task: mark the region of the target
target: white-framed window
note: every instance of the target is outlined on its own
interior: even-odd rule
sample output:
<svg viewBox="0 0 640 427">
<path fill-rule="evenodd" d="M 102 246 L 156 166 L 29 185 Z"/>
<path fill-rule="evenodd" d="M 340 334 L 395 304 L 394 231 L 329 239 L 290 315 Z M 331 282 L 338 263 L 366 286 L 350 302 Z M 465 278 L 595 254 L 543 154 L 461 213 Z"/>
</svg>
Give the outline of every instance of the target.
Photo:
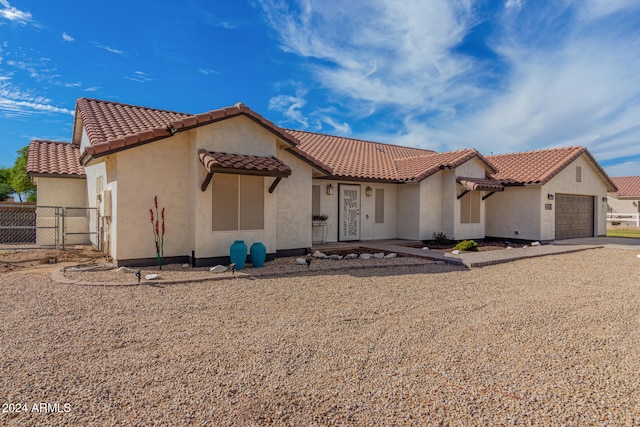
<svg viewBox="0 0 640 427">
<path fill-rule="evenodd" d="M 264 229 L 264 177 L 260 176 L 221 174 L 216 174 L 212 181 L 212 231 L 259 230 Z"/>
</svg>

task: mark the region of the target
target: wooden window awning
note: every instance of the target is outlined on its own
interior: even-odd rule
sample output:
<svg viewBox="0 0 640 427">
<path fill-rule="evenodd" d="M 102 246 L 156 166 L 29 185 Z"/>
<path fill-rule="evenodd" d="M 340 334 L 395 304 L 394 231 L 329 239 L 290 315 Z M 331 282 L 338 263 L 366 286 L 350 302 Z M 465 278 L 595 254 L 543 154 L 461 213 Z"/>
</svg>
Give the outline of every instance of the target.
<svg viewBox="0 0 640 427">
<path fill-rule="evenodd" d="M 198 152 L 199 159 L 208 172 L 207 176 L 201 186 L 202 192 L 206 190 L 212 178 L 214 173 L 267 176 L 276 178 L 270 187 L 268 192 L 272 193 L 282 178 L 288 177 L 291 173 L 291 168 L 275 157 L 268 157 L 212 152 L 201 149 Z"/>
</svg>

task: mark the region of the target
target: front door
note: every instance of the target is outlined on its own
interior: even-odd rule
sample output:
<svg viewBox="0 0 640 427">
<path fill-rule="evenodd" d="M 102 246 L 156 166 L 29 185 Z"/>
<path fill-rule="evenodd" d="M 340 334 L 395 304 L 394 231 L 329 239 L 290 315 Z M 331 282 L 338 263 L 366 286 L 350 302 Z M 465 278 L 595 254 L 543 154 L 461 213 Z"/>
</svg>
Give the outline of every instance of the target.
<svg viewBox="0 0 640 427">
<path fill-rule="evenodd" d="M 349 185 L 339 184 L 339 198 L 340 202 L 338 224 L 339 222 L 339 241 L 351 241 L 360 240 L 360 185 Z"/>
</svg>

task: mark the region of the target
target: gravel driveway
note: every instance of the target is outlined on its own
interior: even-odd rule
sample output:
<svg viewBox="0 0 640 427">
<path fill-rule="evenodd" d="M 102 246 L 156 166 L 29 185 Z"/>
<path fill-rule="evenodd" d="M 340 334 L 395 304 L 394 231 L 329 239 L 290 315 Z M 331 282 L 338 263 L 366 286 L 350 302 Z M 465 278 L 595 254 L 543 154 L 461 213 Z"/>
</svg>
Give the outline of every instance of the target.
<svg viewBox="0 0 640 427">
<path fill-rule="evenodd" d="M 0 413 L 0 425 L 433 425 L 640 425 L 640 259 L 630 250 L 597 249 L 582 252 L 531 259 L 470 270 L 438 265 L 335 272 L 324 275 L 251 280 L 243 279 L 175 285 L 107 288 L 57 284 L 50 280 L 48 266 L 0 275 L 1 296 L 0 394 L 4 409 L 13 411 Z M 14 412 L 18 403 L 27 412 Z"/>
</svg>

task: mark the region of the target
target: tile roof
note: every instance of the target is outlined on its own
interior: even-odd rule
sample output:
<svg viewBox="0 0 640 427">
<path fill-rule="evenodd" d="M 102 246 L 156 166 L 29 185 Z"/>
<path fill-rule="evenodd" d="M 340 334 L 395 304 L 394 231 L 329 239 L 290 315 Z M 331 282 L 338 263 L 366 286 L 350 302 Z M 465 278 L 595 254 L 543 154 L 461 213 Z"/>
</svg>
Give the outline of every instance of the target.
<svg viewBox="0 0 640 427">
<path fill-rule="evenodd" d="M 474 190 L 484 191 L 499 192 L 504 190 L 503 185 L 497 180 L 485 178 L 479 178 L 459 177 L 455 180 L 459 183 L 468 189 L 473 191 Z"/>
<path fill-rule="evenodd" d="M 487 158 L 499 171 L 490 177 L 501 181 L 505 185 L 545 184 L 581 155 L 585 154 L 601 174 L 611 189 L 616 187 L 586 148 L 579 146 L 566 147 L 488 156 Z"/>
<path fill-rule="evenodd" d="M 76 110 L 89 137 L 90 145 L 84 149 L 87 156 L 97 156 L 155 140 L 172 136 L 177 132 L 186 130 L 199 126 L 237 116 L 244 115 L 276 134 L 293 146 L 297 144 L 297 140 L 283 130 L 253 111 L 248 107 L 241 103 L 232 106 L 195 115 L 164 110 L 154 109 L 119 103 L 85 98 L 77 100 Z M 79 125 L 77 119 L 74 128 L 74 143 L 79 143 L 77 134 Z"/>
<path fill-rule="evenodd" d="M 489 163 L 477 151 L 472 149 L 443 153 L 439 153 L 429 150 L 387 144 L 344 137 L 287 129 L 287 131 L 296 137 L 300 142 L 295 151 L 300 153 L 335 177 L 350 179 L 361 179 L 397 182 L 406 181 L 418 181 L 423 179 L 443 168 L 454 168 L 476 156 L 486 162 L 493 171 Z"/>
<path fill-rule="evenodd" d="M 66 142 L 58 142 L 43 140 L 33 140 L 29 145 L 26 170 L 29 176 L 64 175 L 78 178 L 86 176 L 84 167 L 79 163 L 79 151 L 78 147 Z"/>
<path fill-rule="evenodd" d="M 611 179 L 618 189 L 614 193 L 615 197 L 636 197 L 640 198 L 640 176 L 626 176 L 622 177 L 612 177 Z"/>
<path fill-rule="evenodd" d="M 266 157 L 231 154 L 219 152 L 211 152 L 201 149 L 198 153 L 201 162 L 209 172 L 218 172 L 229 173 L 230 170 L 240 174 L 251 174 L 269 176 L 277 176 L 283 177 L 291 175 L 291 169 L 285 163 L 274 157 Z"/>
</svg>

